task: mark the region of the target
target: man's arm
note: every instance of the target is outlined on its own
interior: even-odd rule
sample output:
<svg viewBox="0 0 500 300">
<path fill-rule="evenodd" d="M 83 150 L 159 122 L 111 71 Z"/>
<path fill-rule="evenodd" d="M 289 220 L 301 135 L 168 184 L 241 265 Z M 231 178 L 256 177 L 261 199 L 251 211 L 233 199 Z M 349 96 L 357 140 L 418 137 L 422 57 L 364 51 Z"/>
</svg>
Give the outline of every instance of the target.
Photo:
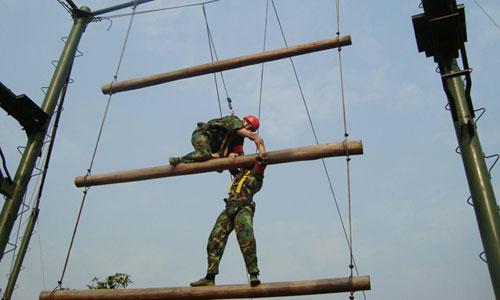
<svg viewBox="0 0 500 300">
<path fill-rule="evenodd" d="M 264 175 L 264 171 L 267 165 L 262 159 L 257 161 L 256 161 L 253 168 L 253 173 L 259 175 Z"/>
<path fill-rule="evenodd" d="M 265 156 L 267 152 L 265 148 L 263 139 L 256 133 L 251 131 L 244 128 L 241 128 L 236 131 L 236 135 L 237 134 L 242 137 L 246 137 L 252 140 L 256 145 L 258 149 L 259 155 L 259 156 L 263 157 Z"/>
</svg>

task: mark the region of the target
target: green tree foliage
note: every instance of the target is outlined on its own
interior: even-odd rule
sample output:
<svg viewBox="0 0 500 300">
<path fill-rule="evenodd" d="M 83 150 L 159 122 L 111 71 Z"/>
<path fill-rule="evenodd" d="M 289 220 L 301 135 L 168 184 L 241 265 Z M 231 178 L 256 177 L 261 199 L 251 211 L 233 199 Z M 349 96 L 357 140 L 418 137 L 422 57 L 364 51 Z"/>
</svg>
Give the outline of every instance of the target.
<svg viewBox="0 0 500 300">
<path fill-rule="evenodd" d="M 90 289 L 118 289 L 127 287 L 128 285 L 133 283 L 132 279 L 131 281 L 131 276 L 125 273 L 115 273 L 114 275 L 110 275 L 102 281 L 101 281 L 96 277 L 93 278 L 90 285 L 86 285 Z"/>
</svg>

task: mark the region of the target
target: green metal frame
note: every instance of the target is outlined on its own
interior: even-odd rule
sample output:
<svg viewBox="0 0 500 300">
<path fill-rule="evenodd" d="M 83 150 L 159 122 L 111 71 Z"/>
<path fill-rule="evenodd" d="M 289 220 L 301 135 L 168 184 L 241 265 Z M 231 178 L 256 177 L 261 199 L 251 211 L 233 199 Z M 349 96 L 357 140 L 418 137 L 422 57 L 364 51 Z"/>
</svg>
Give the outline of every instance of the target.
<svg viewBox="0 0 500 300">
<path fill-rule="evenodd" d="M 0 261 L 2 257 L 9 239 L 10 233 L 17 217 L 17 214 L 22 203 L 22 199 L 25 193 L 38 156 L 39 156 L 47 130 L 48 121 L 43 128 L 33 133 L 28 140 L 14 179 L 14 189 L 11 197 L 7 198 L 0 214 Z M 78 18 L 75 21 L 53 76 L 43 103 L 41 109 L 51 118 L 54 112 L 58 98 L 74 58 L 78 44 L 88 22 L 88 18 Z M 90 10 L 83 6 L 82 10 Z"/>
<path fill-rule="evenodd" d="M 0 260 L 2 259 L 7 244 L 25 193 L 38 156 L 41 151 L 49 122 L 47 122 L 44 127 L 34 132 L 29 136 L 27 144 L 14 179 L 14 189 L 12 195 L 8 197 L 2 209 L 0 216 Z M 69 74 L 80 39 L 90 19 L 87 15 L 76 18 L 51 81 L 41 108 L 48 115 L 50 120 L 55 110 L 57 102 L 65 81 Z M 9 281 L 2 299 L 10 299 L 12 295 L 23 260 L 26 253 L 36 220 L 38 214 L 38 210 L 34 210 L 31 215 L 18 251 L 16 260 L 12 271 L 9 277 Z M 82 6 L 81 11 L 90 12 L 90 9 Z"/>
<path fill-rule="evenodd" d="M 48 117 L 44 125 L 34 129 L 28 136 L 27 144 L 16 173 L 12 183 L 8 182 L 3 179 L 0 181 L 2 192 L 7 198 L 0 214 L 0 263 L 2 259 L 13 227 L 15 222 L 35 166 L 36 160 L 40 154 L 50 121 L 54 113 L 58 98 L 63 88 L 64 83 L 69 76 L 79 42 L 89 22 L 98 15 L 120 9 L 139 5 L 154 0 L 137 0 L 131 1 L 118 5 L 92 12 L 88 7 L 83 6 L 79 8 L 74 4 L 72 0 L 66 0 L 70 7 L 74 23 L 62 53 L 43 102 L 41 109 Z M 35 207 L 32 211 L 26 227 L 8 283 L 2 299 L 10 299 L 12 295 L 34 228 L 39 212 L 38 207 Z"/>
<path fill-rule="evenodd" d="M 470 74 L 464 44 L 467 38 L 466 34 L 465 17 L 463 5 L 457 6 L 455 0 L 423 0 L 424 14 L 413 16 L 413 21 L 417 43 L 420 52 L 424 51 L 428 57 L 433 56 L 434 60 L 438 63 L 444 89 L 447 96 L 459 146 L 471 195 L 492 284 L 496 299 L 500 299 L 500 224 L 499 209 L 495 197 L 489 173 L 479 139 L 470 92 L 471 83 Z M 456 60 L 460 52 L 464 69 L 460 68 Z M 465 88 L 461 76 L 465 76 L 467 86 Z"/>
</svg>

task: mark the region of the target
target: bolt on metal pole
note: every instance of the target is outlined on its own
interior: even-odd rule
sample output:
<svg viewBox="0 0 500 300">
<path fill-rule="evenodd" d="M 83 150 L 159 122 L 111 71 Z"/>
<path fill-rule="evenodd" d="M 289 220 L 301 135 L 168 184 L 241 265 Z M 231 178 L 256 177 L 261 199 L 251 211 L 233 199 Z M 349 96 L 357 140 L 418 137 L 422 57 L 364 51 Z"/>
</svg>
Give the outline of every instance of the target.
<svg viewBox="0 0 500 300">
<path fill-rule="evenodd" d="M 466 99 L 463 82 L 460 76 L 446 77 L 446 74 L 453 74 L 461 71 L 455 59 L 440 59 L 439 62 L 440 73 L 444 76 L 443 83 L 449 100 L 452 115 L 454 119 L 454 125 L 471 194 L 475 213 L 490 275 L 496 297 L 496 299 L 500 299 L 500 221 L 498 208 L 493 189 L 489 172 L 487 167 L 474 120 Z"/>
<path fill-rule="evenodd" d="M 76 52 L 77 46 L 86 27 L 89 20 L 89 15 L 77 17 L 72 28 L 51 81 L 41 108 L 49 117 L 43 129 L 32 134 L 29 138 L 14 178 L 14 190 L 12 196 L 6 199 L 0 215 L 0 261 L 1 261 L 19 210 L 38 157 L 41 151 L 49 123 L 57 104 L 58 97 L 63 87 L 64 82 L 68 75 Z M 90 8 L 82 7 L 81 10 L 85 12 L 90 12 Z"/>
</svg>

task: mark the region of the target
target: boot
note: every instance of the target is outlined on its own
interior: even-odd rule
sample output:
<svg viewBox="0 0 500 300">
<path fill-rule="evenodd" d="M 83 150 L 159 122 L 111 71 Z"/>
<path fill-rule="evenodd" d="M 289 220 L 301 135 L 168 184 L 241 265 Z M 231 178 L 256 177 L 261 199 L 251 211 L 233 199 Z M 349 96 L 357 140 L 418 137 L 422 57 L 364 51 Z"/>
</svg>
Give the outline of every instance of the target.
<svg viewBox="0 0 500 300">
<path fill-rule="evenodd" d="M 178 157 L 170 157 L 169 159 L 169 163 L 171 166 L 175 166 L 180 163 L 181 159 Z"/>
<path fill-rule="evenodd" d="M 211 286 L 215 285 L 215 281 L 210 279 L 204 278 L 202 278 L 197 281 L 191 283 L 189 284 L 193 287 L 206 286 Z"/>
<path fill-rule="evenodd" d="M 250 285 L 252 286 L 256 286 L 260 284 L 261 283 L 259 279 L 257 274 L 250 274 Z"/>
</svg>

